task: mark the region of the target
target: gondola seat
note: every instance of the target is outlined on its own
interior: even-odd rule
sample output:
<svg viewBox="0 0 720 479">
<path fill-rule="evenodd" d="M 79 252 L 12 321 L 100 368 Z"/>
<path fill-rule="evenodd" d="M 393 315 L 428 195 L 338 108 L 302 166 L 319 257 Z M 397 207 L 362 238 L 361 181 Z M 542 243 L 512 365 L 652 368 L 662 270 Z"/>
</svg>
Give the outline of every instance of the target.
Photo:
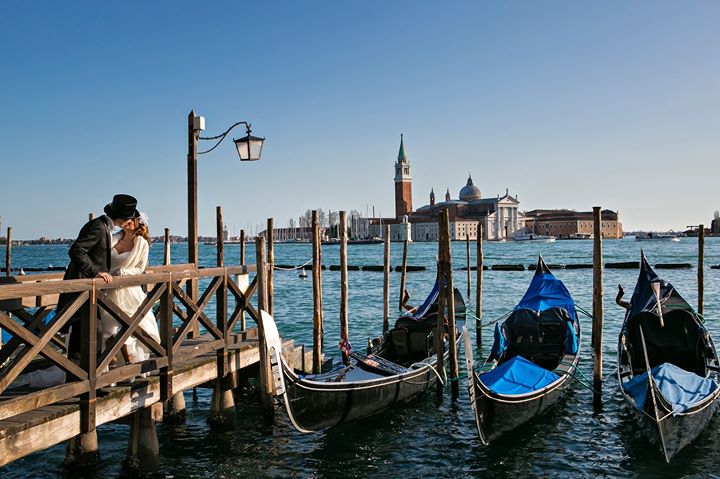
<svg viewBox="0 0 720 479">
<path fill-rule="evenodd" d="M 525 309 L 520 309 L 513 312 L 504 325 L 507 336 L 508 344 L 503 360 L 506 361 L 516 356 L 521 356 L 546 369 L 551 370 L 557 367 L 564 354 L 565 343 L 568 332 L 568 323 L 570 319 L 566 311 L 561 308 L 552 308 L 540 313 Z"/>
<path fill-rule="evenodd" d="M 645 361 L 640 334 L 640 326 L 642 326 L 646 344 L 649 363 L 651 368 L 667 363 L 671 363 L 684 370 L 692 372 L 700 376 L 706 376 L 705 346 L 702 341 L 701 327 L 690 312 L 683 310 L 673 310 L 663 315 L 664 326 L 660 325 L 659 318 L 652 312 L 641 313 L 628 320 L 627 327 L 631 358 L 634 374 L 640 374 L 646 371 Z"/>
</svg>

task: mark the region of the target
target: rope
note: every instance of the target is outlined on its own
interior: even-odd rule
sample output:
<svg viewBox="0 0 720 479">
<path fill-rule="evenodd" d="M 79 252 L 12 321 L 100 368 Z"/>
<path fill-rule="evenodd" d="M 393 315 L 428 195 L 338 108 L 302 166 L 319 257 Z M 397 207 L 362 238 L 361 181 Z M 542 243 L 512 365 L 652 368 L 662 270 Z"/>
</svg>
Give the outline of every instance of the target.
<svg viewBox="0 0 720 479">
<path fill-rule="evenodd" d="M 284 268 L 276 266 L 272 267 L 276 270 L 287 271 L 292 271 L 296 270 L 301 269 L 313 262 L 312 258 L 305 263 L 304 264 L 289 268 Z"/>
<path fill-rule="evenodd" d="M 591 319 L 593 319 L 593 315 L 586 310 L 580 306 L 579 306 L 576 304 L 575 306 L 576 310 L 580 311 L 582 313 L 587 317 Z"/>
<path fill-rule="evenodd" d="M 437 377 L 439 382 L 444 386 L 445 386 L 445 382 L 438 372 L 434 367 L 429 367 L 428 369 L 432 371 Z M 410 365 L 410 368 L 427 366 L 430 364 L 421 362 L 419 363 L 414 363 Z"/>
<path fill-rule="evenodd" d="M 574 364 L 561 362 L 560 364 L 570 368 L 575 372 L 570 373 L 571 377 L 584 387 L 589 390 L 598 395 L 600 392 L 594 389 L 589 378 Z M 576 377 L 575 373 L 578 373 L 583 378 L 582 380 Z"/>
<path fill-rule="evenodd" d="M 493 325 L 508 318 L 512 314 L 513 310 L 509 310 L 496 319 L 492 321 L 487 322 L 482 320 L 476 316 L 474 309 L 470 306 L 466 305 L 465 307 L 466 311 L 466 316 L 468 316 L 468 311 L 470 312 L 469 316 L 477 321 L 480 320 L 483 325 Z"/>
</svg>

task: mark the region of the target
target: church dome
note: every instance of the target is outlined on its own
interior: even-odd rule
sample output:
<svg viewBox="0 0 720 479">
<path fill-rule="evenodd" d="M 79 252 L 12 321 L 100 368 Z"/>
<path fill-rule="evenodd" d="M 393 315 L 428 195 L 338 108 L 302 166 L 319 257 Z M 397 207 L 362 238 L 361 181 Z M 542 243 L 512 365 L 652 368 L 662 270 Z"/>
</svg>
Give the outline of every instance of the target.
<svg viewBox="0 0 720 479">
<path fill-rule="evenodd" d="M 459 199 L 463 201 L 471 201 L 481 199 L 481 192 L 479 188 L 473 185 L 471 176 L 469 176 L 467 182 L 466 186 L 461 189 L 459 193 Z"/>
</svg>

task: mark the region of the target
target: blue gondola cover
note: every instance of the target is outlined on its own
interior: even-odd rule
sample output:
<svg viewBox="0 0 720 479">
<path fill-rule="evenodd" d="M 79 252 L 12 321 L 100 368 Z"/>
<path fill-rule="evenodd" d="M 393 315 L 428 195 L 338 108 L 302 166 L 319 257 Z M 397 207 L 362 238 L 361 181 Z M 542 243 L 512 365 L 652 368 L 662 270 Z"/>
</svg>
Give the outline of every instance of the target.
<svg viewBox="0 0 720 479">
<path fill-rule="evenodd" d="M 513 395 L 524 394 L 541 389 L 560 378 L 558 375 L 541 367 L 534 364 L 521 356 L 516 356 L 492 370 L 480 375 L 480 379 L 484 385 L 497 394 Z"/>
<path fill-rule="evenodd" d="M 660 391 L 665 399 L 672 404 L 674 415 L 685 411 L 699 401 L 711 394 L 718 388 L 718 384 L 710 378 L 704 378 L 670 363 L 664 363 L 652 369 L 652 375 Z M 622 387 L 633 397 L 638 408 L 642 410 L 645 402 L 648 398 L 648 382 L 647 372 L 634 377 Z"/>
<path fill-rule="evenodd" d="M 524 296 L 514 310 L 527 309 L 535 311 L 544 311 L 555 307 L 559 307 L 565 309 L 573 320 L 577 319 L 574 302 L 569 292 L 561 280 L 557 279 L 552 273 L 541 273 L 534 276 Z"/>
<path fill-rule="evenodd" d="M 502 331 L 500 323 L 496 323 L 494 330 L 494 341 L 491 352 L 488 359 L 491 360 L 496 360 L 500 358 L 505 351 L 507 347 L 507 341 Z"/>
</svg>

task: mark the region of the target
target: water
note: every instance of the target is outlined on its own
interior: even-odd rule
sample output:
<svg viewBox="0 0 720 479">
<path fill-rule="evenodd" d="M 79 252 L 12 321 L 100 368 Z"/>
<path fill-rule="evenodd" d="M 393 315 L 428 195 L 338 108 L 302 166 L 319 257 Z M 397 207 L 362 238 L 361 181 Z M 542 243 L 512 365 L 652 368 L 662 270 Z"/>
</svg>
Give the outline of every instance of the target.
<svg viewBox="0 0 720 479">
<path fill-rule="evenodd" d="M 624 286 L 629 300 L 638 271 L 607 269 L 604 278 L 605 309 L 603 409 L 593 411 L 592 393 L 578 383 L 551 412 L 485 448 L 478 439 L 464 380 L 459 401 L 452 405 L 448 394 L 441 406 L 435 407 L 433 394 L 375 417 L 312 435 L 297 434 L 280 411 L 275 425 L 263 426 L 257 405 L 249 400 L 240 404 L 240 423 L 232 430 L 213 430 L 205 422 L 210 406 L 210 391 L 199 389 L 197 402 L 187 392 L 188 420 L 183 426 L 158 425 L 162 467 L 155 477 L 214 477 L 233 478 L 262 476 L 321 477 L 474 477 L 488 474 L 499 477 L 577 475 L 581 476 L 688 476 L 720 473 L 720 437 L 718 416 L 696 442 L 666 464 L 661 453 L 640 434 L 617 389 L 615 347 L 624 311 L 613 303 L 618 283 Z M 310 345 L 312 338 L 312 281 L 299 279 L 297 272 L 275 272 L 275 314 L 281 334 Z M 376 336 L 382 325 L 382 273 L 350 271 L 349 275 L 350 339 L 356 349 L 363 349 L 369 336 Z M 485 243 L 485 264 L 533 264 L 541 252 L 549 264 L 592 263 L 592 241 L 559 241 L 555 243 Z M 697 240 L 685 237 L 679 242 L 604 241 L 604 262 L 637 261 L 641 245 L 652 264 L 678 262 L 696 264 Z M 516 304 L 529 284 L 532 272 L 484 272 L 483 314 L 486 322 L 498 318 Z M 0 471 L 3 478 L 37 478 L 62 475 L 63 444 L 13 463 Z M 717 341 L 720 336 L 720 311 L 717 303 L 720 271 L 708 267 L 720 263 L 720 239 L 706 239 L 705 304 L 706 325 Z M 428 266 L 428 271 L 408 273 L 407 286 L 413 297 L 410 303 L 419 304 L 432 286 L 437 243 L 411 243 L 408 264 Z M 97 472 L 98 477 L 118 477 L 127 442 L 127 426 L 107 425 L 98 428 L 103 461 Z M 339 336 L 339 272 L 325 271 L 323 277 L 326 352 L 337 355 Z M 13 263 L 17 268 L 67 264 L 67 246 L 29 246 L 13 248 Z M 592 269 L 554 271 L 565 283 L 579 305 L 590 311 L 592 303 Z M 673 283 L 691 305 L 697 305 L 696 268 L 689 270 L 659 270 L 661 276 Z M 311 258 L 311 246 L 306 244 L 276 244 L 276 264 L 302 264 Z M 349 264 L 382 264 L 383 245 L 354 245 L 348 248 Z M 583 316 L 582 373 L 592 377 L 591 321 Z M 323 247 L 323 264 L 339 264 L 339 246 Z M 455 269 L 465 265 L 465 243 L 452 244 Z M 209 267 L 215 263 L 214 247 L 200 245 L 200 261 Z M 391 306 L 398 300 L 400 273 L 391 274 Z M 465 296 L 467 288 L 467 272 L 455 271 L 455 284 Z M 187 245 L 172 245 L 173 262 L 184 262 Z M 227 264 L 239 261 L 239 245 L 226 245 Z M 393 243 L 392 266 L 400 264 L 403 244 Z M 162 245 L 152 246 L 150 264 L 161 263 Z M 491 346 L 492 328 L 486 325 L 484 352 Z M 247 245 L 248 263 L 254 263 L 254 247 Z M 473 242 L 471 263 L 475 265 L 475 246 Z M 467 304 L 474 305 L 474 292 Z"/>
</svg>

